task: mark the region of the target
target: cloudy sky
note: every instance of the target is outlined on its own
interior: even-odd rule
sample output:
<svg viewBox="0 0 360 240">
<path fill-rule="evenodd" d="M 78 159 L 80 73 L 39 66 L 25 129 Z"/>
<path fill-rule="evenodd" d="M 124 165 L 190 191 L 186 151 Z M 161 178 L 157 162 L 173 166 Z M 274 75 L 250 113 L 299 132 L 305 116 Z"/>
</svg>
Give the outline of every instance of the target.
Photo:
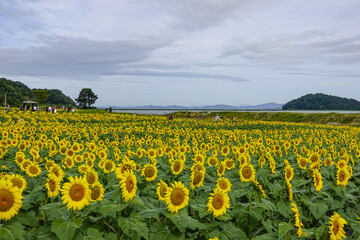
<svg viewBox="0 0 360 240">
<path fill-rule="evenodd" d="M 200 105 L 227 104 L 233 105 L 260 104 L 269 102 L 284 103 L 308 93 L 322 93 L 360 100 L 360 0 L 292 0 L 75 0 L 0 0 L 0 76 L 25 83 L 31 88 L 57 88 L 75 100 L 82 88 L 89 87 L 99 96 L 95 106 L 168 105 L 178 104 L 187 106 Z"/>
</svg>

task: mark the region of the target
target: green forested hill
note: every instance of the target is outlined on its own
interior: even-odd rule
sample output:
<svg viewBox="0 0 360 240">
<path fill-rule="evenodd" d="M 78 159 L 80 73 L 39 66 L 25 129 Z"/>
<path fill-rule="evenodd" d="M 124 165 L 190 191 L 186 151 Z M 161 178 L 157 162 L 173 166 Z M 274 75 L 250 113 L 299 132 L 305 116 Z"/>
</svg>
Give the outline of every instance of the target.
<svg viewBox="0 0 360 240">
<path fill-rule="evenodd" d="M 20 106 L 22 101 L 35 98 L 33 92 L 29 87 L 22 83 L 17 81 L 12 81 L 5 78 L 0 78 L 0 105 L 2 105 L 3 106 L 5 98 L 5 92 L 6 94 L 6 102 L 12 106 Z"/>
<path fill-rule="evenodd" d="M 351 99 L 334 96 L 318 93 L 314 94 L 308 94 L 301 97 L 293 100 L 287 103 L 283 106 L 283 110 L 360 110 L 360 102 L 354 99 Z"/>
<path fill-rule="evenodd" d="M 40 89 L 31 89 L 23 83 L 17 81 L 13 81 L 5 78 L 0 78 L 0 105 L 3 106 L 4 104 L 5 92 L 6 94 L 6 103 L 13 107 L 19 107 L 24 100 L 31 100 L 41 102 L 35 91 Z M 57 105 L 76 106 L 75 102 L 69 97 L 63 94 L 61 90 L 55 89 L 51 89 L 49 90 L 45 89 L 47 93 L 47 100 L 43 103 L 53 105 Z"/>
</svg>

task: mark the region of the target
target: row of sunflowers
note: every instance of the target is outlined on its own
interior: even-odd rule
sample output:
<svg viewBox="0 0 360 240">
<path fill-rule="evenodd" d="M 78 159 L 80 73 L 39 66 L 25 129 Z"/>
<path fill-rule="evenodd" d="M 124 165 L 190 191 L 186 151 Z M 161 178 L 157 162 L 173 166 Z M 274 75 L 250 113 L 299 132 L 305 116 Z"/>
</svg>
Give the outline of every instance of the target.
<svg viewBox="0 0 360 240">
<path fill-rule="evenodd" d="M 127 114 L 89 114 L 85 112 L 52 114 L 41 112 L 22 112 L 11 110 L 0 112 L 0 161 L 2 170 L 0 184 L 0 238 L 9 239 L 224 239 L 344 239 L 356 239 L 360 237 L 359 216 L 359 161 L 360 154 L 359 137 L 360 129 L 353 127 L 238 120 L 234 119 L 215 122 L 210 120 L 188 119 L 177 119 L 170 121 L 160 116 L 135 116 Z"/>
</svg>

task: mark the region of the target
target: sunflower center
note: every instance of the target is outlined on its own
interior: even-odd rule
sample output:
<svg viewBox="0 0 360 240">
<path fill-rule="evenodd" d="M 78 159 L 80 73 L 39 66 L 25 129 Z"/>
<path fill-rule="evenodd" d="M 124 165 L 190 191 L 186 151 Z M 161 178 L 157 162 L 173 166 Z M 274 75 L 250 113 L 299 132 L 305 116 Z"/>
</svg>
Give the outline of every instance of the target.
<svg viewBox="0 0 360 240">
<path fill-rule="evenodd" d="M 200 183 L 202 179 L 203 175 L 201 172 L 196 172 L 194 175 L 193 184 L 196 185 Z"/>
<path fill-rule="evenodd" d="M 154 176 L 155 172 L 154 168 L 151 166 L 150 166 L 146 168 L 145 171 L 145 177 L 150 178 Z"/>
<path fill-rule="evenodd" d="M 75 185 L 71 187 L 70 192 L 69 194 L 72 200 L 76 201 L 80 201 L 84 198 L 85 194 L 85 191 L 84 187 L 78 184 L 75 184 Z"/>
<path fill-rule="evenodd" d="M 340 228 L 339 224 L 335 221 L 334 220 L 333 227 L 333 231 L 334 235 L 338 235 L 337 234 Z"/>
<path fill-rule="evenodd" d="M 111 171 L 112 167 L 112 164 L 110 163 L 106 163 L 105 166 L 106 169 L 110 171 Z"/>
<path fill-rule="evenodd" d="M 292 175 L 292 173 L 289 169 L 288 171 L 287 169 L 286 174 L 287 179 L 290 179 Z"/>
<path fill-rule="evenodd" d="M 227 183 L 224 181 L 220 181 L 219 183 L 219 187 L 224 190 L 228 189 L 227 188 Z"/>
<path fill-rule="evenodd" d="M 100 188 L 97 186 L 95 186 L 92 190 L 91 194 L 91 198 L 94 200 L 98 199 L 100 195 Z"/>
<path fill-rule="evenodd" d="M 233 162 L 231 161 L 226 161 L 226 166 L 230 168 L 233 166 Z"/>
<path fill-rule="evenodd" d="M 52 180 L 49 180 L 48 184 L 49 182 L 49 185 L 50 191 L 53 192 L 56 190 L 56 185 L 55 181 L 51 179 Z"/>
<path fill-rule="evenodd" d="M 95 173 L 90 173 L 92 172 L 88 173 L 86 176 L 86 179 L 89 184 L 93 184 L 95 182 L 96 178 L 94 174 Z"/>
<path fill-rule="evenodd" d="M 225 165 L 220 164 L 219 168 L 219 172 L 222 173 L 223 173 L 225 169 L 224 166 Z"/>
<path fill-rule="evenodd" d="M 215 165 L 216 163 L 216 159 L 215 158 L 211 158 L 209 161 L 209 162 L 211 165 Z"/>
<path fill-rule="evenodd" d="M 13 185 L 14 186 L 18 187 L 20 190 L 23 185 L 23 183 L 20 179 L 16 178 L 13 178 L 15 179 L 11 179 L 11 181 Z"/>
<path fill-rule="evenodd" d="M 0 189 L 0 212 L 5 212 L 12 208 L 15 202 L 13 193 L 6 189 Z"/>
<path fill-rule="evenodd" d="M 165 198 L 163 197 L 165 197 L 166 190 L 167 192 L 167 187 L 165 185 L 161 185 L 160 189 L 160 193 L 161 197 Z"/>
<path fill-rule="evenodd" d="M 174 167 L 173 167 L 175 172 L 178 172 L 179 171 L 181 166 L 180 162 L 176 162 L 174 163 Z"/>
<path fill-rule="evenodd" d="M 37 174 L 38 172 L 38 170 L 36 166 L 32 166 L 29 168 L 29 172 L 32 174 Z"/>
<path fill-rule="evenodd" d="M 68 158 L 67 160 L 66 158 L 66 164 L 69 166 L 73 165 L 72 164 L 72 160 Z"/>
<path fill-rule="evenodd" d="M 134 188 L 134 184 L 133 180 L 128 178 L 126 181 L 126 188 L 129 193 L 132 192 L 133 188 Z"/>
<path fill-rule="evenodd" d="M 23 167 L 25 169 L 31 164 L 28 162 L 24 162 Z"/>
<path fill-rule="evenodd" d="M 171 195 L 171 201 L 173 205 L 177 206 L 181 205 L 184 201 L 185 197 L 185 194 L 183 190 L 181 189 L 175 188 L 177 189 L 174 189 Z"/>
<path fill-rule="evenodd" d="M 243 168 L 242 173 L 244 178 L 246 179 L 250 179 L 252 176 L 252 169 L 249 167 L 247 166 Z"/>
<path fill-rule="evenodd" d="M 123 173 L 127 171 L 132 171 L 132 167 L 131 166 L 126 164 L 126 166 L 125 164 L 122 168 L 122 171 L 121 172 Z"/>
<path fill-rule="evenodd" d="M 342 182 L 345 180 L 346 176 L 346 174 L 342 171 L 340 171 L 339 176 L 339 181 Z"/>
<path fill-rule="evenodd" d="M 218 210 L 218 209 L 222 208 L 224 204 L 224 200 L 222 196 L 219 194 L 215 194 L 213 197 L 213 199 L 212 204 L 214 208 Z"/>
</svg>

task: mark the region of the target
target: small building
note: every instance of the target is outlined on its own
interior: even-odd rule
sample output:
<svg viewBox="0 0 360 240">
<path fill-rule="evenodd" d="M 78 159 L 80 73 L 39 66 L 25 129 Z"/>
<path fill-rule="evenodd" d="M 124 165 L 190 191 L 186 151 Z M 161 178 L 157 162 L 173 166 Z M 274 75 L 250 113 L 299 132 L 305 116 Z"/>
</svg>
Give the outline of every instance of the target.
<svg viewBox="0 0 360 240">
<path fill-rule="evenodd" d="M 25 111 L 29 109 L 32 110 L 34 110 L 34 106 L 36 106 L 37 102 L 36 102 L 29 100 L 25 100 L 27 101 L 23 101 L 22 104 L 23 108 L 21 108 Z"/>
</svg>

